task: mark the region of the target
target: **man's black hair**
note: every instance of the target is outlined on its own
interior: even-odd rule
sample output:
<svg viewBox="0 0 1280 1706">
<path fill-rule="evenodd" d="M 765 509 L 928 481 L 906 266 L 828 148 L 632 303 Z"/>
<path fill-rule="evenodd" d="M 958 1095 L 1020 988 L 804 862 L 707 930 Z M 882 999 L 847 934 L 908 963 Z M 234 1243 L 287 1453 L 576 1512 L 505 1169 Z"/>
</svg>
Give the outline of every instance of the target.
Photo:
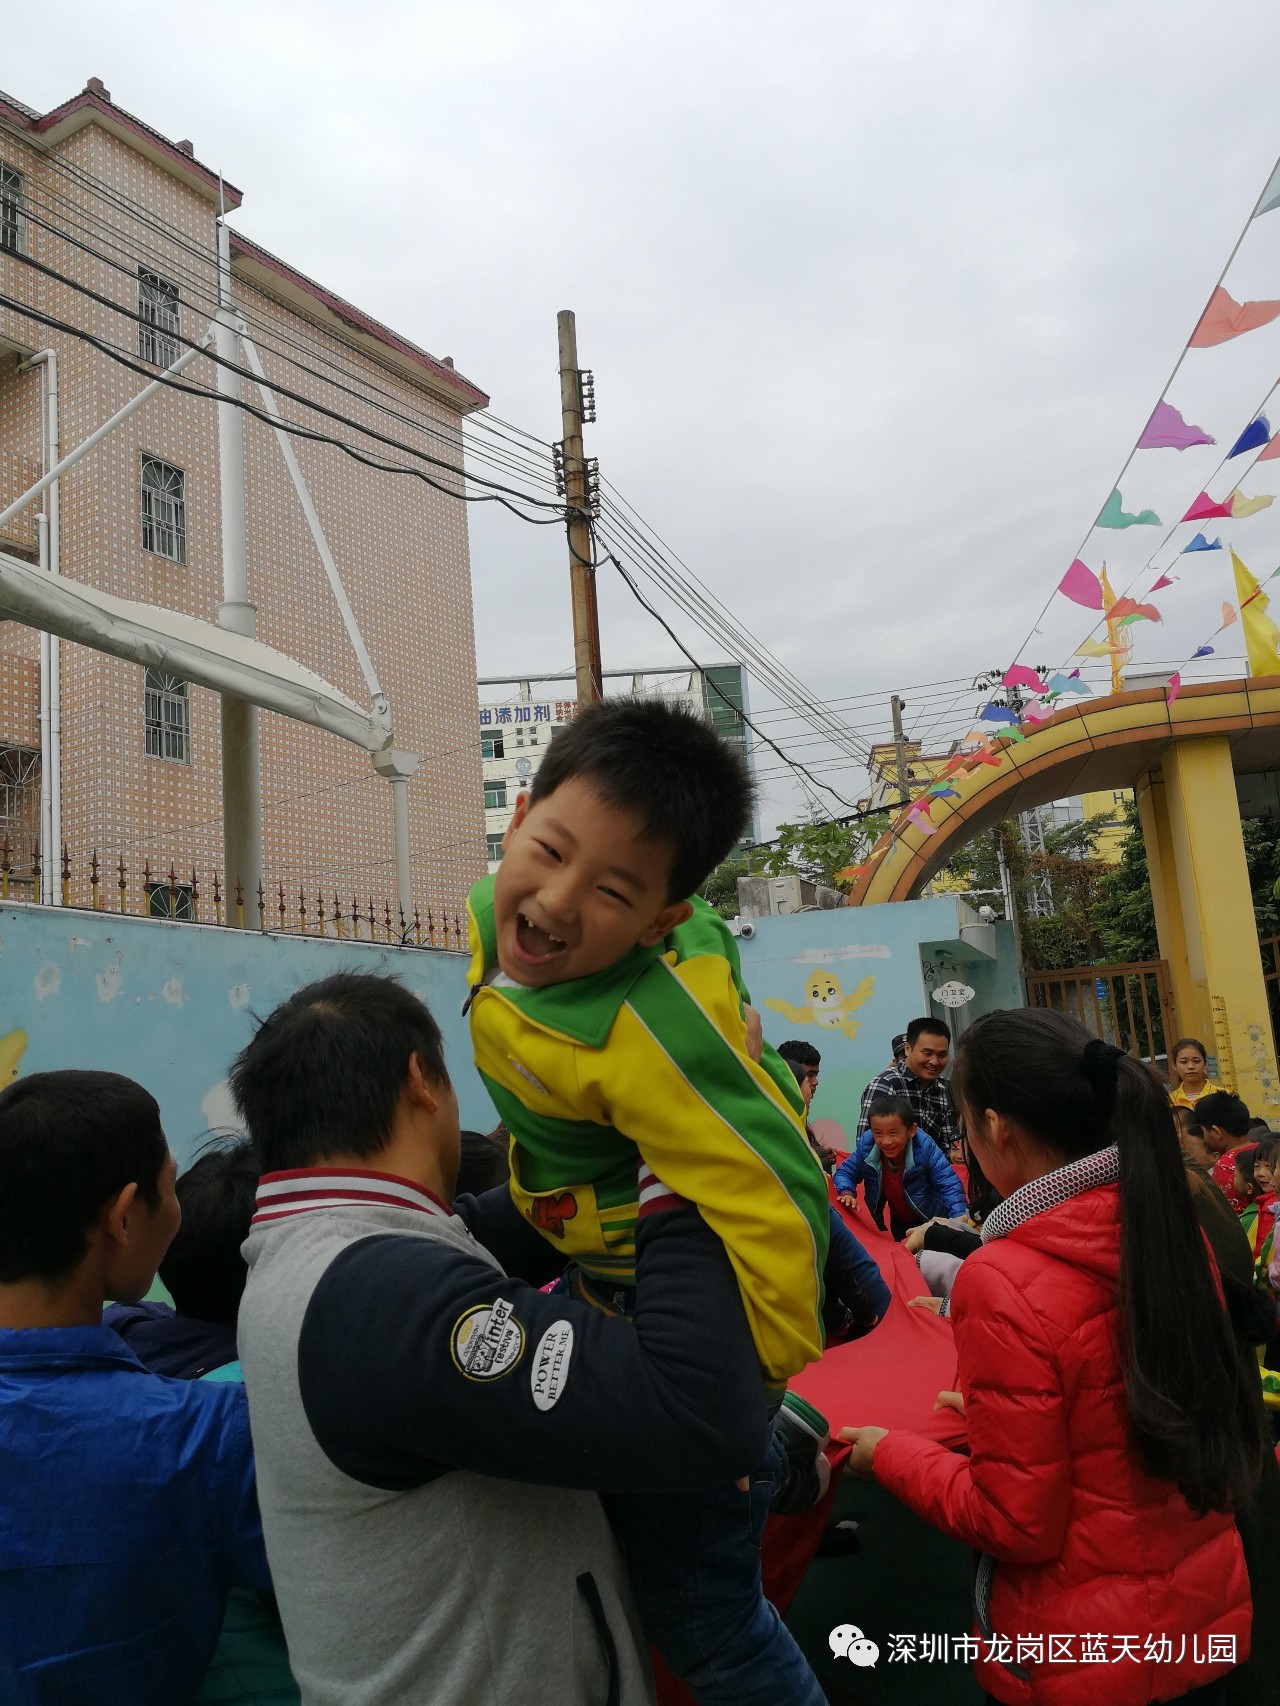
<svg viewBox="0 0 1280 1706">
<path fill-rule="evenodd" d="M 909 1099 L 902 1094 L 880 1094 L 871 1099 L 867 1112 L 868 1129 L 872 1119 L 898 1117 L 906 1128 L 910 1128 L 918 1124 L 918 1117 Z"/>
<path fill-rule="evenodd" d="M 674 854 L 667 898 L 678 902 L 695 893 L 746 832 L 751 818 L 753 787 L 746 759 L 718 734 L 709 721 L 680 702 L 656 696 L 610 698 L 585 707 L 554 736 L 533 781 L 529 799 L 534 805 L 574 777 L 586 779 L 607 804 L 636 814 L 645 837 L 669 846 Z"/>
<path fill-rule="evenodd" d="M 1196 1119 L 1203 1131 L 1211 1127 L 1219 1127 L 1232 1137 L 1242 1139 L 1248 1136 L 1251 1124 L 1251 1117 L 1246 1105 L 1238 1096 L 1224 1091 L 1214 1091 L 1198 1099 L 1195 1105 Z"/>
<path fill-rule="evenodd" d="M 182 1212 L 181 1225 L 158 1269 L 179 1315 L 234 1326 L 247 1277 L 247 1267 L 241 1252 L 253 1216 L 261 1165 L 251 1139 L 245 1138 L 204 1152 L 177 1180 L 176 1193 Z"/>
<path fill-rule="evenodd" d="M 419 1055 L 424 1077 L 431 1083 L 448 1086 L 440 1029 L 423 1002 L 393 977 L 344 971 L 300 989 L 268 1015 L 232 1067 L 230 1085 L 266 1172 L 311 1167 L 338 1153 L 366 1157 L 377 1153 L 388 1142 L 412 1054 Z"/>
<path fill-rule="evenodd" d="M 85 1256 L 89 1231 L 105 1205 L 130 1183 L 136 1183 L 139 1198 L 152 1208 L 158 1204 L 160 1175 L 169 1152 L 155 1098 L 133 1080 L 111 1072 L 63 1070 L 38 1073 L 17 1081 L 0 1094 L 0 1283 L 11 1284 L 30 1279 L 57 1280 L 72 1272 Z"/>
<path fill-rule="evenodd" d="M 945 1022 L 930 1016 L 923 1016 L 912 1020 L 908 1025 L 905 1034 L 906 1047 L 914 1047 L 922 1034 L 942 1036 L 950 1043 L 952 1035 L 950 1028 Z"/>
<path fill-rule="evenodd" d="M 460 1131 L 460 1157 L 454 1197 L 466 1194 L 477 1194 L 506 1183 L 510 1176 L 509 1152 L 508 1143 L 494 1133 L 485 1133 L 465 1128 Z"/>
<path fill-rule="evenodd" d="M 821 1063 L 821 1053 L 809 1042 L 792 1039 L 779 1044 L 777 1051 L 780 1057 L 789 1063 L 797 1063 L 804 1067 L 819 1068 Z"/>
</svg>

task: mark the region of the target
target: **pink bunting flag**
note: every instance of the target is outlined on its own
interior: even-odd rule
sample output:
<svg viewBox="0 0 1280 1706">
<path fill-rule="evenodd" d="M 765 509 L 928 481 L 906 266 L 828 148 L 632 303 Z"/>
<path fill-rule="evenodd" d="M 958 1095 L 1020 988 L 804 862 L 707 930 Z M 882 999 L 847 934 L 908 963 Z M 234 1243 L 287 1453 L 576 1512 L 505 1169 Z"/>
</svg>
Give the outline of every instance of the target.
<svg viewBox="0 0 1280 1706">
<path fill-rule="evenodd" d="M 907 815 L 909 819 L 923 835 L 930 836 L 936 833 L 936 827 L 932 824 L 922 807 L 919 803 L 912 807 Z"/>
<path fill-rule="evenodd" d="M 1175 670 L 1170 677 L 1166 687 L 1166 696 L 1167 702 L 1170 706 L 1177 697 L 1181 687 L 1181 673 Z"/>
<path fill-rule="evenodd" d="M 1280 316 L 1280 301 L 1263 300 L 1238 303 L 1220 285 L 1214 292 L 1188 344 L 1188 348 L 1203 348 L 1216 346 L 1267 324 Z"/>
<path fill-rule="evenodd" d="M 1024 709 L 1022 717 L 1023 722 L 1034 725 L 1052 718 L 1054 714 L 1054 707 L 1045 704 L 1033 703 Z"/>
<path fill-rule="evenodd" d="M 1023 687 L 1040 694 L 1046 690 L 1046 684 L 1034 669 L 1015 663 L 1002 678 L 1002 684 L 1009 688 Z"/>
<path fill-rule="evenodd" d="M 1109 621 L 1118 621 L 1131 616 L 1157 622 L 1161 621 L 1160 613 L 1153 604 L 1139 603 L 1129 596 L 1120 596 L 1107 612 Z"/>
<path fill-rule="evenodd" d="M 1172 577 L 1164 573 L 1153 585 L 1149 590 L 1152 593 L 1172 585 L 1179 577 Z"/>
<path fill-rule="evenodd" d="M 1229 602 L 1224 602 L 1222 606 L 1222 622 L 1217 633 L 1222 631 L 1236 622 L 1238 618 L 1236 608 Z"/>
<path fill-rule="evenodd" d="M 1280 432 L 1278 432 L 1261 452 L 1256 461 L 1260 462 L 1280 458 Z"/>
<path fill-rule="evenodd" d="M 1098 576 L 1077 558 L 1071 564 L 1059 583 L 1058 590 L 1070 600 L 1090 609 L 1103 610 L 1104 604 L 1102 588 Z"/>
<path fill-rule="evenodd" d="M 1220 503 L 1213 500 L 1203 491 L 1184 516 L 1183 521 L 1190 521 L 1210 519 L 1221 517 L 1229 519 L 1232 515 L 1232 503 L 1230 498 Z"/>
<path fill-rule="evenodd" d="M 1163 399 L 1157 405 L 1137 445 L 1139 449 L 1173 448 L 1180 451 L 1193 446 L 1215 443 L 1215 439 L 1200 427 L 1187 423 L 1179 411 Z"/>
</svg>

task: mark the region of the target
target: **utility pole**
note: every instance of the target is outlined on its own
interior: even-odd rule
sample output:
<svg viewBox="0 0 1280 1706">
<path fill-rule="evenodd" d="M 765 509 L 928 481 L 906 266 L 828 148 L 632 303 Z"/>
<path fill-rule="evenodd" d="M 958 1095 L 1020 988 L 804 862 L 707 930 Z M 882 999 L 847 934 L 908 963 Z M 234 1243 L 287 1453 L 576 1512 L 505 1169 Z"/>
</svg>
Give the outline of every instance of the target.
<svg viewBox="0 0 1280 1706">
<path fill-rule="evenodd" d="M 596 702 L 603 697 L 599 626 L 590 528 L 591 496 L 587 464 L 583 452 L 583 377 L 578 365 L 575 314 L 565 309 L 557 315 L 563 440 L 561 448 L 570 563 L 575 669 L 579 706 Z"/>
<path fill-rule="evenodd" d="M 900 792 L 900 804 L 904 806 L 910 803 L 911 798 L 909 777 L 902 720 L 902 712 L 907 703 L 896 694 L 891 697 L 891 708 L 898 783 Z"/>
<path fill-rule="evenodd" d="M 217 365 L 223 600 L 218 607 L 218 625 L 228 631 L 256 639 L 256 608 L 248 598 L 243 423 L 240 374 L 224 364 L 239 362 L 237 321 L 232 301 L 229 228 L 221 219 L 218 224 L 219 305 L 214 324 Z M 234 897 L 236 882 L 241 883 L 248 917 L 262 876 L 261 770 L 257 706 L 234 695 L 221 695 L 221 735 L 225 873 L 228 897 Z"/>
</svg>

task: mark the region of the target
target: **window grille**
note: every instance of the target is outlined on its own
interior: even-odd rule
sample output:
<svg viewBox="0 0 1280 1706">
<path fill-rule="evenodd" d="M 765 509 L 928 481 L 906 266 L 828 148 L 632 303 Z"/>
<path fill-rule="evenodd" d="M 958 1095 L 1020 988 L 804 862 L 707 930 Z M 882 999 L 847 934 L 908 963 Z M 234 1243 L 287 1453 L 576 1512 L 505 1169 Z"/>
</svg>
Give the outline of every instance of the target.
<svg viewBox="0 0 1280 1706">
<path fill-rule="evenodd" d="M 167 882 L 149 884 L 147 891 L 147 916 L 155 918 L 173 919 L 189 922 L 194 920 L 193 892 L 190 884 L 176 883 L 172 889 Z"/>
<path fill-rule="evenodd" d="M 486 834 L 486 857 L 489 862 L 500 862 L 503 855 L 503 833 Z"/>
<path fill-rule="evenodd" d="M 143 549 L 178 563 L 185 563 L 185 477 L 182 471 L 155 458 L 143 456 L 141 477 L 142 543 Z"/>
<path fill-rule="evenodd" d="M 177 360 L 179 352 L 180 312 L 178 287 L 152 271 L 140 267 L 138 275 L 139 354 L 143 360 L 166 369 Z"/>
<path fill-rule="evenodd" d="M 484 789 L 484 804 L 486 810 L 506 808 L 507 802 L 507 789 L 505 781 L 486 783 Z"/>
<path fill-rule="evenodd" d="M 504 738 L 502 734 L 482 731 L 481 736 L 482 757 L 488 759 L 500 759 L 505 756 L 504 743 Z"/>
<path fill-rule="evenodd" d="M 20 250 L 21 222 L 23 202 L 23 176 L 15 169 L 0 161 L 0 250 L 15 253 Z"/>
<path fill-rule="evenodd" d="M 189 698 L 187 682 L 149 667 L 145 672 L 144 706 L 145 748 L 147 756 L 185 763 L 189 758 Z"/>
</svg>

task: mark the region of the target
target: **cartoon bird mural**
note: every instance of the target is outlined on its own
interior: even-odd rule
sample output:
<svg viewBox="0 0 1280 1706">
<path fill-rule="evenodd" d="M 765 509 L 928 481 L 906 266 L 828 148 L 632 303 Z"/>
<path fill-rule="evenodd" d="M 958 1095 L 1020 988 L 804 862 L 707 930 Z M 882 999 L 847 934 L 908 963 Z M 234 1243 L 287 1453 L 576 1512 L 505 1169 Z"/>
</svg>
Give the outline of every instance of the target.
<svg viewBox="0 0 1280 1706">
<path fill-rule="evenodd" d="M 862 1024 L 849 1016 L 868 1001 L 874 988 L 874 976 L 865 977 L 850 994 L 843 993 L 838 979 L 826 971 L 817 971 L 811 975 L 805 989 L 806 1004 L 798 1006 L 777 998 L 766 998 L 765 1006 L 781 1014 L 790 1022 L 798 1024 L 814 1024 L 850 1038 L 856 1038 Z"/>
<path fill-rule="evenodd" d="M 27 1036 L 24 1030 L 16 1029 L 0 1038 L 0 1089 L 4 1088 L 18 1078 L 19 1062 L 26 1046 Z"/>
</svg>

